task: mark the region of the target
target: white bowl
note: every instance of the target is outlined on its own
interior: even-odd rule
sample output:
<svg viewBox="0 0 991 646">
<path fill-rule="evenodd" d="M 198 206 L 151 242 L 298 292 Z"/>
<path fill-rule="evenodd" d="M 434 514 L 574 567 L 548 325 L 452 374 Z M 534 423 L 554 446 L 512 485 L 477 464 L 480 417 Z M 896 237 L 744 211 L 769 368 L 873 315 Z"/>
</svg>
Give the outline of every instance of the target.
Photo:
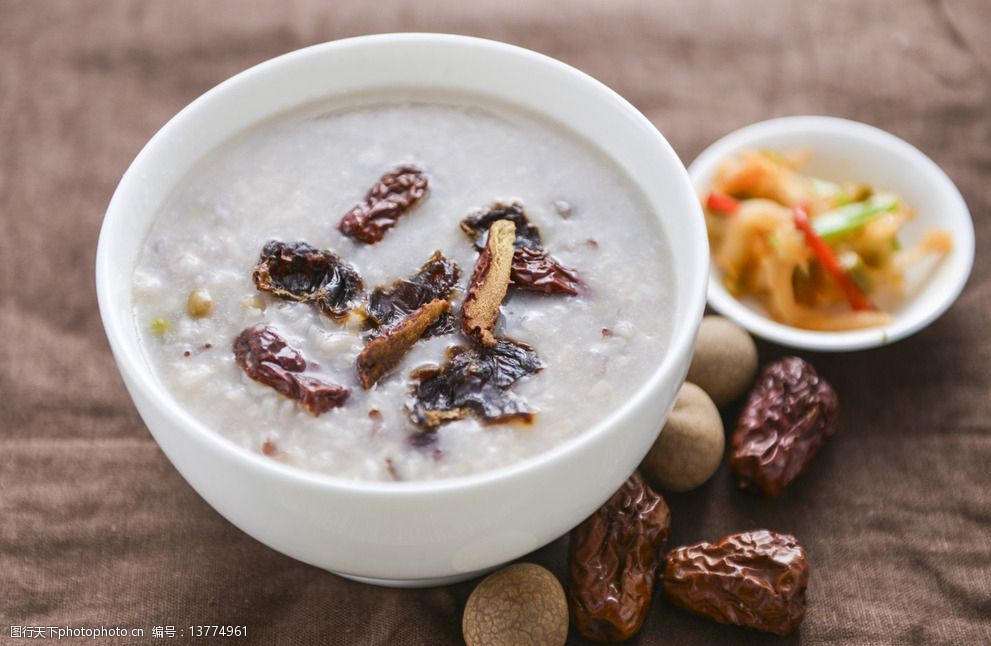
<svg viewBox="0 0 991 646">
<path fill-rule="evenodd" d="M 917 210 L 918 217 L 903 228 L 902 243 L 909 246 L 927 230 L 938 228 L 949 231 L 953 237 L 953 250 L 934 267 L 926 268 L 926 275 L 913 277 L 919 285 L 915 292 L 905 296 L 893 311 L 893 322 L 882 327 L 842 332 L 827 332 L 807 330 L 779 323 L 769 318 L 758 302 L 735 299 L 724 287 L 715 266 L 711 266 L 707 294 L 711 307 L 760 337 L 782 345 L 819 351 L 853 351 L 893 342 L 923 329 L 948 309 L 963 289 L 972 267 L 974 254 L 974 229 L 968 209 L 956 186 L 934 162 L 913 146 L 889 133 L 868 125 L 838 118 L 817 116 L 796 116 L 759 122 L 728 134 L 704 150 L 688 168 L 698 195 L 708 193 L 717 167 L 727 157 L 746 148 L 764 148 L 782 151 L 804 148 L 812 153 L 806 170 L 816 176 L 836 181 L 848 180 L 866 182 L 898 194 Z"/>
<path fill-rule="evenodd" d="M 108 208 L 98 246 L 96 276 L 101 315 L 120 372 L 142 418 L 174 466 L 203 498 L 236 526 L 270 547 L 305 562 L 360 580 L 396 585 L 428 585 L 463 579 L 536 549 L 571 529 L 606 499 L 631 474 L 654 440 L 686 374 L 703 308 L 709 254 L 701 210 L 683 165 L 660 133 L 624 99 L 594 79 L 556 60 L 519 48 L 484 40 L 449 35 L 397 34 L 346 39 L 299 50 L 258 65 L 220 84 L 183 109 L 152 138 L 125 173 Z M 577 437 L 549 451 L 504 468 L 446 480 L 399 483 L 353 481 L 288 467 L 232 443 L 191 416 L 157 380 L 141 349 L 132 313 L 132 275 L 141 245 L 164 199 L 199 159 L 247 127 L 308 102 L 348 93 L 405 86 L 466 92 L 519 106 L 563 123 L 582 134 L 623 167 L 643 192 L 671 242 L 674 330 L 668 351 L 651 376 L 621 407 Z"/>
</svg>

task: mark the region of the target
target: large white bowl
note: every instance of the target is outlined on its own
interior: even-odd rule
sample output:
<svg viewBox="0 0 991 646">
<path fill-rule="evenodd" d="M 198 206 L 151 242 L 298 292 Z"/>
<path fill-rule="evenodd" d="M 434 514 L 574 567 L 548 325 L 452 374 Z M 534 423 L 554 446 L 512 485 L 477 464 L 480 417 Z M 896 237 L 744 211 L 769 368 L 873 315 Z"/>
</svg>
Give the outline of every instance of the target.
<svg viewBox="0 0 991 646">
<path fill-rule="evenodd" d="M 915 289 L 894 306 L 892 323 L 883 327 L 841 332 L 812 331 L 783 324 L 770 319 L 757 301 L 737 299 L 725 289 L 715 266 L 711 267 L 708 288 L 708 302 L 713 308 L 758 336 L 786 346 L 823 351 L 852 351 L 890 343 L 921 330 L 945 312 L 960 294 L 969 276 L 973 264 L 975 240 L 972 220 L 964 200 L 950 178 L 927 156 L 900 138 L 872 126 L 840 118 L 817 116 L 795 116 L 763 121 L 732 132 L 709 146 L 688 167 L 695 189 L 702 195 L 710 191 L 715 170 L 724 159 L 743 149 L 809 150 L 811 158 L 806 170 L 813 175 L 829 180 L 866 182 L 898 194 L 917 210 L 918 217 L 904 227 L 901 237 L 903 244 L 912 244 L 927 230 L 939 228 L 950 232 L 954 241 L 953 250 L 935 267 L 921 267 L 910 281 Z"/>
<path fill-rule="evenodd" d="M 193 488 L 224 517 L 259 541 L 294 558 L 360 580 L 393 585 L 429 585 L 460 580 L 527 553 L 565 533 L 600 505 L 633 471 L 657 435 L 685 376 L 703 308 L 709 255 L 702 214 L 684 167 L 663 137 L 636 109 L 604 85 L 563 63 L 525 49 L 467 37 L 425 34 L 395 34 L 341 40 L 300 50 L 260 64 L 220 84 L 183 109 L 150 140 L 123 177 L 108 208 L 99 241 L 96 276 L 101 315 L 119 370 L 142 418 L 170 460 Z M 501 469 L 441 481 L 397 483 L 353 481 L 304 471 L 273 461 L 228 441 L 185 411 L 156 378 L 142 352 L 132 314 L 132 274 L 142 242 L 164 199 L 196 162 L 229 138 L 258 122 L 311 101 L 353 92 L 403 86 L 455 90 L 514 104 L 556 120 L 581 133 L 622 166 L 647 197 L 652 211 L 644 216 L 658 218 L 672 243 L 674 300 L 670 305 L 676 323 L 667 353 L 648 380 L 630 393 L 626 404 L 576 438 L 542 454 Z"/>
</svg>

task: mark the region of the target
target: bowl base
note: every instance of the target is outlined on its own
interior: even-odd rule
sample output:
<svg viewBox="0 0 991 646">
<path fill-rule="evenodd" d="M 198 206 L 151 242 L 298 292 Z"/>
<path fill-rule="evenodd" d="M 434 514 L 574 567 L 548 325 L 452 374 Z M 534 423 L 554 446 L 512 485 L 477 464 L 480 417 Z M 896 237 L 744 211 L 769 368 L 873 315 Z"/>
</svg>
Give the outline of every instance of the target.
<svg viewBox="0 0 991 646">
<path fill-rule="evenodd" d="M 444 577 L 416 579 L 384 579 L 358 576 L 331 571 L 334 574 L 350 580 L 371 585 L 395 588 L 422 588 L 443 586 L 458 583 L 481 576 L 490 572 L 499 566 L 493 567 L 471 572 Z"/>
</svg>

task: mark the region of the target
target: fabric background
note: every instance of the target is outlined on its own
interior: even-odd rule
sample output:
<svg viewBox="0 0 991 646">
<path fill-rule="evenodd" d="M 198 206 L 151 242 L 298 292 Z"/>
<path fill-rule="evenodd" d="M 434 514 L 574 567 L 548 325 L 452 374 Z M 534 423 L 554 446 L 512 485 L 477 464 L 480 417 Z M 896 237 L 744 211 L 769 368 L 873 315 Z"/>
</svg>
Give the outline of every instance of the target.
<svg viewBox="0 0 991 646">
<path fill-rule="evenodd" d="M 812 567 L 807 620 L 796 635 L 782 641 L 697 619 L 656 600 L 638 644 L 975 644 L 991 642 L 991 360 L 991 38 L 991 4 L 987 0 L 806 2 L 454 1 L 79 1 L 0 0 L 0 331 L 0 642 L 14 625 L 127 626 L 248 624 L 251 644 L 460 644 L 461 609 L 475 582 L 419 591 L 382 589 L 353 583 L 271 551 L 234 528 L 204 503 L 172 468 L 141 422 L 119 379 L 98 317 L 93 274 L 96 240 L 104 209 L 122 172 L 149 137 L 181 107 L 221 80 L 264 59 L 310 44 L 357 34 L 404 30 L 460 32 L 503 40 L 556 56 L 604 81 L 637 105 L 666 135 L 687 164 L 712 140 L 745 124 L 774 116 L 814 113 L 849 117 L 882 127 L 919 146 L 951 175 L 970 206 L 977 226 L 977 262 L 967 289 L 952 310 L 920 335 L 882 349 L 836 356 L 805 354 L 836 387 L 842 402 L 842 426 L 806 474 L 777 501 L 736 492 L 725 467 L 700 491 L 666 497 L 673 511 L 673 546 L 760 526 L 795 534 L 808 549 Z M 565 578 L 566 541 L 562 539 L 526 557 Z M 762 361 L 784 353 L 783 348 L 761 345 Z"/>
</svg>

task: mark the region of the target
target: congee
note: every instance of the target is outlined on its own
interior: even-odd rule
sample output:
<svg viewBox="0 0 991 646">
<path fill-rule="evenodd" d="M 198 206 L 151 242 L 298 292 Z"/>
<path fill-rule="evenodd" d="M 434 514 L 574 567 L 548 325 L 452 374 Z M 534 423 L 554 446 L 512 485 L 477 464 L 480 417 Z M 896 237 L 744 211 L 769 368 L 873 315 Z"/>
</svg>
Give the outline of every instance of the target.
<svg viewBox="0 0 991 646">
<path fill-rule="evenodd" d="M 363 480 L 428 480 L 474 473 L 510 464 L 545 451 L 591 428 L 630 398 L 655 369 L 666 350 L 674 308 L 668 241 L 643 197 L 620 168 L 577 133 L 516 108 L 461 96 L 406 93 L 369 95 L 319 104 L 266 121 L 236 136 L 202 160 L 166 200 L 143 246 L 133 281 L 135 317 L 147 358 L 159 380 L 187 412 L 224 437 L 274 460 L 316 472 Z"/>
</svg>

